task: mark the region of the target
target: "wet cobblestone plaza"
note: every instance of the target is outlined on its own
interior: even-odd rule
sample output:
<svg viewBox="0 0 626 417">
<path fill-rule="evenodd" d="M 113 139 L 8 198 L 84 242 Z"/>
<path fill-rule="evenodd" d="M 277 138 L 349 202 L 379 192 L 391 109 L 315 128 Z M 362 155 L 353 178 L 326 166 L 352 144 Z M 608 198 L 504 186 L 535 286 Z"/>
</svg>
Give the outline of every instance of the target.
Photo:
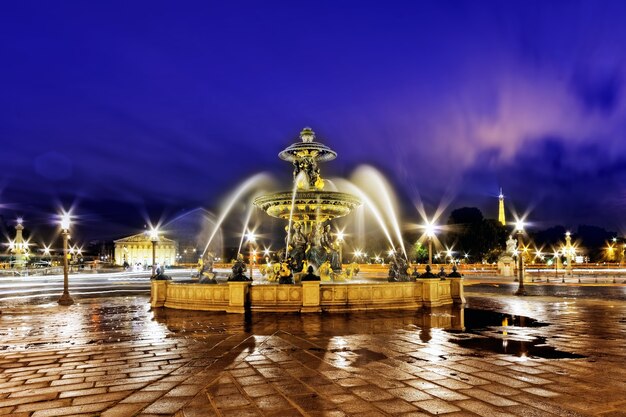
<svg viewBox="0 0 626 417">
<path fill-rule="evenodd" d="M 3 306 L 0 318 L 0 413 L 15 416 L 52 416 L 77 415 L 128 416 L 172 415 L 181 416 L 432 416 L 626 416 L 626 301 L 539 297 L 516 298 L 512 296 L 471 293 L 465 309 L 449 308 L 415 312 L 372 312 L 324 315 L 254 314 L 247 316 L 159 309 L 150 311 L 147 296 L 86 300 L 67 308 L 55 304 Z"/>
</svg>

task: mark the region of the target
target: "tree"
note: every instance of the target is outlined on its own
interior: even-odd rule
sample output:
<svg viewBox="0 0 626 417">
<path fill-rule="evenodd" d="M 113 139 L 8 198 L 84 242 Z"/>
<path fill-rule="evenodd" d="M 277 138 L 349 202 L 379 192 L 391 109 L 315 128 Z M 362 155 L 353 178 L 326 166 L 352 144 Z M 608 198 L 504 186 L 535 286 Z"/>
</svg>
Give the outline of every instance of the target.
<svg viewBox="0 0 626 417">
<path fill-rule="evenodd" d="M 507 228 L 493 219 L 485 219 L 478 208 L 470 207 L 464 207 L 452 211 L 449 218 L 448 223 L 452 230 L 448 234 L 447 239 L 450 245 L 454 245 L 456 249 L 468 254 L 468 260 L 475 262 L 482 262 L 480 261 L 492 262 L 496 260 L 504 247 L 507 235 Z"/>
<path fill-rule="evenodd" d="M 428 250 L 426 245 L 424 245 L 420 242 L 417 242 L 413 245 L 412 250 L 412 256 L 415 260 L 416 262 L 420 263 L 424 263 L 428 261 Z"/>
</svg>

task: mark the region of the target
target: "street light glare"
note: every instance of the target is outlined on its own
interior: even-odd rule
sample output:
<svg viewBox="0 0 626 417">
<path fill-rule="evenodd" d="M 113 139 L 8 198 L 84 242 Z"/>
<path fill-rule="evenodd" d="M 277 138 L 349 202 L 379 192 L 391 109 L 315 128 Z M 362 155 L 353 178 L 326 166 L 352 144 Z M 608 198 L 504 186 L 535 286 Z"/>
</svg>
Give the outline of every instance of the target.
<svg viewBox="0 0 626 417">
<path fill-rule="evenodd" d="M 425 235 L 430 238 L 434 237 L 435 235 L 436 230 L 436 226 L 434 223 L 430 222 L 426 222 L 424 226 L 425 231 Z"/>
<path fill-rule="evenodd" d="M 61 216 L 60 225 L 63 230 L 69 230 L 71 221 L 71 217 L 69 212 L 63 212 Z"/>
<path fill-rule="evenodd" d="M 525 225 L 523 221 L 524 220 L 517 220 L 515 224 L 515 227 L 517 231 L 522 232 L 524 231 L 524 227 Z"/>
<path fill-rule="evenodd" d="M 157 228 L 151 227 L 150 231 L 149 232 L 149 236 L 151 241 L 158 241 L 159 239 L 159 229 Z"/>
<path fill-rule="evenodd" d="M 256 238 L 255 234 L 252 232 L 248 232 L 246 235 L 247 240 L 250 242 L 255 242 Z"/>
</svg>

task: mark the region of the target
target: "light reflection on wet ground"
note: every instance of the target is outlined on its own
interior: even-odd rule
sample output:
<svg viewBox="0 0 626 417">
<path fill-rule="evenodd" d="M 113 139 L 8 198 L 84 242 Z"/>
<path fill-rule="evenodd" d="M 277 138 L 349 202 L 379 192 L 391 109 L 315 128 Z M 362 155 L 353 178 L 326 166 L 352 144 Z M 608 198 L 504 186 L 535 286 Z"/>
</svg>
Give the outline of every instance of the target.
<svg viewBox="0 0 626 417">
<path fill-rule="evenodd" d="M 49 351 L 62 357 L 68 352 L 78 352 L 92 358 L 120 350 L 120 360 L 130 354 L 176 355 L 176 360 L 158 371 L 167 376 L 168 366 L 181 365 L 189 372 L 207 372 L 196 385 L 198 390 L 207 390 L 197 399 L 218 394 L 203 385 L 226 379 L 241 388 L 247 386 L 247 376 L 237 374 L 244 368 L 261 382 L 280 388 L 299 384 L 297 389 L 316 391 L 317 398 L 297 398 L 312 407 L 328 406 L 334 402 L 315 389 L 317 383 L 338 385 L 350 391 L 344 395 L 370 395 L 375 390 L 386 399 L 419 387 L 421 400 L 405 404 L 423 412 L 433 405 L 442 384 L 457 391 L 457 400 L 446 399 L 447 403 L 479 414 L 477 400 L 467 401 L 468 397 L 491 399 L 485 393 L 492 383 L 494 393 L 505 389 L 498 378 L 512 378 L 524 391 L 517 390 L 499 403 L 504 406 L 528 401 L 529 406 L 559 395 L 558 410 L 589 411 L 586 406 L 598 407 L 594 399 L 576 403 L 575 391 L 590 386 L 615 400 L 612 410 L 622 402 L 626 387 L 618 383 L 626 374 L 626 355 L 623 344 L 626 339 L 626 303 L 617 300 L 563 299 L 548 297 L 520 297 L 486 293 L 469 296 L 466 308 L 448 307 L 413 312 L 387 311 L 335 314 L 283 314 L 254 313 L 247 315 L 149 308 L 148 297 L 126 297 L 85 300 L 68 308 L 54 304 L 6 307 L 0 317 L 0 359 Z M 8 380 L 9 376 L 0 368 L 0 379 Z M 133 379 L 126 370 L 122 378 Z M 494 401 L 480 404 L 492 408 Z M 546 410 L 535 409 L 535 416 Z"/>
<path fill-rule="evenodd" d="M 544 285 L 535 285 L 527 283 L 525 289 L 529 296 L 559 297 L 564 298 L 574 298 L 597 299 L 605 300 L 609 299 L 622 301 L 626 301 L 626 285 L 588 285 L 580 286 L 575 284 L 563 285 L 556 284 Z M 518 283 L 483 283 L 479 284 L 465 285 L 465 292 L 470 295 L 477 293 L 494 294 L 504 294 L 508 295 L 513 294 L 518 287 Z"/>
<path fill-rule="evenodd" d="M 6 309 L 1 317 L 0 337 L 6 341 L 0 349 L 11 350 L 47 346 L 74 346 L 86 344 L 104 344 L 139 341 L 153 341 L 167 338 L 202 343 L 217 335 L 245 333 L 259 335 L 269 335 L 280 331 L 304 335 L 310 338 L 347 337 L 353 335 L 374 335 L 382 333 L 397 332 L 415 334 L 424 344 L 431 341 L 431 329 L 447 329 L 450 338 L 471 338 L 475 335 L 500 339 L 521 340 L 531 344 L 533 339 L 537 339 L 537 344 L 544 344 L 564 337 L 553 330 L 568 325 L 587 336 L 597 335 L 603 340 L 614 340 L 625 335 L 626 319 L 618 313 L 624 306 L 619 302 L 621 309 L 607 308 L 605 304 L 596 305 L 591 301 L 566 301 L 547 304 L 535 303 L 534 297 L 520 298 L 509 297 L 491 298 L 486 293 L 483 297 L 469 298 L 468 308 L 448 307 L 413 312 L 397 311 L 304 315 L 281 313 L 253 313 L 245 315 L 165 309 L 150 310 L 147 297 L 133 297 L 87 300 L 66 310 L 54 303 L 33 307 L 17 307 Z M 462 342 L 462 346 L 481 349 L 478 342 Z M 581 346 L 587 337 L 581 337 L 576 344 Z M 510 349 L 511 354 L 520 354 Z"/>
</svg>

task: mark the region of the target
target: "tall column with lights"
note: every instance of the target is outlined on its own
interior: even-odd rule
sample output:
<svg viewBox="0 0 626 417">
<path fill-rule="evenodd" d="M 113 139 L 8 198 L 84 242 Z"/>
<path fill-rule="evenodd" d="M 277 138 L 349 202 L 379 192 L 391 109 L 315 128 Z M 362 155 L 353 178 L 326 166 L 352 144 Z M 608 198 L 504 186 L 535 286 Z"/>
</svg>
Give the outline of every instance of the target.
<svg viewBox="0 0 626 417">
<path fill-rule="evenodd" d="M 558 266 L 561 254 L 562 253 L 558 250 L 554 252 L 555 273 L 555 280 L 558 279 Z M 547 277 L 546 282 L 549 283 L 549 277 Z"/>
<path fill-rule="evenodd" d="M 432 266 L 433 254 L 432 249 L 433 239 L 435 236 L 435 226 L 432 222 L 427 222 L 425 226 L 425 232 L 428 242 L 428 264 L 431 268 Z"/>
<path fill-rule="evenodd" d="M 159 233 L 158 229 L 152 227 L 149 233 L 150 240 L 152 244 L 152 277 L 156 277 L 156 244 L 158 243 L 159 239 Z"/>
<path fill-rule="evenodd" d="M 523 252 L 522 237 L 524 230 L 524 223 L 521 221 L 517 221 L 516 226 L 518 241 L 518 272 L 519 286 L 517 290 L 514 294 L 520 296 L 527 295 L 524 287 L 524 269 Z"/>
<path fill-rule="evenodd" d="M 15 225 L 16 234 L 15 238 L 11 245 L 10 244 L 11 251 L 14 255 L 14 261 L 12 266 L 16 268 L 20 268 L 24 267 L 26 263 L 26 259 L 28 255 L 28 244 L 24 241 L 23 234 L 24 227 L 22 218 L 18 218 L 16 226 Z"/>
<path fill-rule="evenodd" d="M 566 264 L 566 275 L 571 276 L 573 275 L 572 261 L 573 249 L 574 249 L 571 243 L 571 234 L 568 230 L 565 235 L 565 239 L 566 243 L 565 245 L 566 257 L 567 266 Z M 563 283 L 565 278 L 565 276 L 564 275 L 563 279 Z"/>
<path fill-rule="evenodd" d="M 69 235 L 70 221 L 70 217 L 69 213 L 63 213 L 60 224 L 62 230 L 61 232 L 63 240 L 63 262 L 64 284 L 63 292 L 62 296 L 58 299 L 58 304 L 65 306 L 73 305 L 74 301 L 69 293 L 68 262 L 68 245 Z"/>
</svg>

